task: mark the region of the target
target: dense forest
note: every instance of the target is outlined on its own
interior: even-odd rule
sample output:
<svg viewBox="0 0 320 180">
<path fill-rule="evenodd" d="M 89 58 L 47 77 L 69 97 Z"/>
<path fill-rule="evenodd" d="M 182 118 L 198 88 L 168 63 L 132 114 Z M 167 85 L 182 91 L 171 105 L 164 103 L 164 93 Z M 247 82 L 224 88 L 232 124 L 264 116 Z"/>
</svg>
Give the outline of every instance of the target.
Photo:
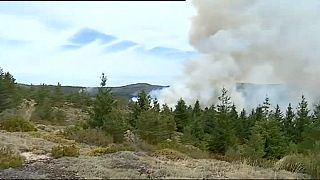
<svg viewBox="0 0 320 180">
<path fill-rule="evenodd" d="M 16 114 L 12 116 L 12 111 L 18 107 L 24 99 L 34 100 L 36 104 L 35 109 L 31 116 L 29 124 L 38 124 L 65 125 L 67 117 L 61 108 L 67 104 L 76 107 L 89 114 L 89 118 L 85 121 L 80 121 L 64 130 L 65 136 L 76 140 L 103 146 L 110 143 L 122 144 L 126 135 L 129 131 L 136 135 L 143 143 L 145 149 L 158 146 L 171 148 L 184 152 L 182 145 L 189 145 L 198 149 L 199 154 L 195 155 L 201 157 L 201 153 L 228 161 L 236 161 L 240 159 L 245 159 L 252 164 L 259 166 L 277 163 L 281 158 L 291 162 L 296 162 L 295 167 L 288 165 L 283 169 L 296 171 L 310 174 L 314 177 L 320 178 L 320 103 L 311 108 L 304 96 L 301 97 L 301 101 L 296 108 L 289 104 L 284 113 L 278 105 L 271 105 L 269 98 L 250 111 L 243 110 L 238 113 L 226 89 L 222 88 L 218 103 L 204 108 L 199 107 L 201 102 L 197 101 L 192 105 L 187 105 L 183 99 L 179 100 L 173 108 L 158 103 L 157 99 L 153 99 L 143 91 L 138 94 L 137 102 L 129 102 L 114 97 L 109 88 L 106 87 L 107 77 L 102 73 L 100 86 L 96 96 L 92 97 L 84 91 L 66 94 L 62 92 L 60 83 L 51 91 L 47 85 L 24 87 L 18 85 L 11 73 L 0 70 L 0 128 L 4 130 L 6 126 L 20 126 L 23 131 L 24 120 Z"/>
</svg>

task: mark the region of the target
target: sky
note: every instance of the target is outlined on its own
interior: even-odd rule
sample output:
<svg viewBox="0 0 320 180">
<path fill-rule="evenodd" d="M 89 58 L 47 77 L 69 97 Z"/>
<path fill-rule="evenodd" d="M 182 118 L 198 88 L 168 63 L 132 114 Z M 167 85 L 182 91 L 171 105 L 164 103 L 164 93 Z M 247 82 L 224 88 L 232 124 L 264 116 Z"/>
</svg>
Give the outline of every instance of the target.
<svg viewBox="0 0 320 180">
<path fill-rule="evenodd" d="M 189 44 L 189 33 L 192 18 L 196 13 L 190 0 L 170 2 L 166 1 L 146 2 L 142 1 L 124 2 L 91 1 L 67 2 L 0 2 L 0 66 L 4 71 L 8 71 L 15 77 L 17 82 L 29 84 L 55 84 L 59 82 L 63 85 L 92 86 L 98 86 L 100 82 L 99 78 L 103 71 L 108 77 L 107 86 L 119 86 L 134 83 L 146 83 L 164 85 L 170 85 L 182 73 L 184 62 L 197 56 L 196 51 Z"/>
</svg>

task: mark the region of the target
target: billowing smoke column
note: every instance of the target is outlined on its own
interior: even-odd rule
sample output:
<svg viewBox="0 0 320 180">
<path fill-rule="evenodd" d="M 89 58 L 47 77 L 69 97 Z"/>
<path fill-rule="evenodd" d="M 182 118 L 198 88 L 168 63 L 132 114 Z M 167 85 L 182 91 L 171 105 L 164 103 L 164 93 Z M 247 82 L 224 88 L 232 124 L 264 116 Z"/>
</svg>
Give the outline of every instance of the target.
<svg viewBox="0 0 320 180">
<path fill-rule="evenodd" d="M 188 61 L 185 65 L 184 73 L 177 82 L 167 89 L 163 90 L 159 98 L 160 101 L 173 106 L 181 96 L 190 105 L 197 99 L 206 106 L 216 103 L 222 87 L 227 87 L 234 102 L 240 108 L 254 105 L 236 87 L 236 83 L 241 82 L 263 84 L 281 83 L 282 90 L 270 92 L 266 91 L 272 102 L 286 105 L 289 101 L 295 103 L 300 100 L 303 93 L 310 100 L 316 100 L 320 94 L 320 1 L 316 0 L 220 0 L 194 0 L 193 3 L 197 10 L 197 15 L 193 18 L 190 36 L 190 42 L 200 54 L 199 58 Z M 260 95 L 262 100 L 266 97 L 266 94 L 253 90 L 246 95 L 249 96 Z M 285 101 L 278 93 L 286 95 Z"/>
</svg>

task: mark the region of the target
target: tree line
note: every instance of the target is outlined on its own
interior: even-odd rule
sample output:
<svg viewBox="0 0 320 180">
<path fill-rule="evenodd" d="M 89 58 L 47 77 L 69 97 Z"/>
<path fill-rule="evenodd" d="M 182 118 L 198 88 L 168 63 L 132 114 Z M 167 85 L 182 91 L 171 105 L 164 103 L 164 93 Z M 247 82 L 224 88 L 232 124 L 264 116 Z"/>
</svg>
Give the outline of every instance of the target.
<svg viewBox="0 0 320 180">
<path fill-rule="evenodd" d="M 278 105 L 274 108 L 270 103 L 267 97 L 262 104 L 249 111 L 243 110 L 238 112 L 236 106 L 228 94 L 228 90 L 223 87 L 217 103 L 201 109 L 199 99 L 192 105 L 187 105 L 183 99 L 179 99 L 174 108 L 170 108 L 167 104 L 160 105 L 156 99 L 152 99 L 146 92 L 142 91 L 138 94 L 137 101 L 124 103 L 113 96 L 111 90 L 106 87 L 107 77 L 102 73 L 100 86 L 96 97 L 91 97 L 85 92 L 66 94 L 62 92 L 60 83 L 52 91 L 44 84 L 37 88 L 33 86 L 27 87 L 18 86 L 11 74 L 0 70 L 0 113 L 8 109 L 16 107 L 22 99 L 34 99 L 38 105 L 31 119 L 48 120 L 54 124 L 65 120 L 66 116 L 62 111 L 55 111 L 53 107 L 62 107 L 65 102 L 71 103 L 89 113 L 90 119 L 80 126 L 84 129 L 97 129 L 112 137 L 115 144 L 123 141 L 125 131 L 129 129 L 148 144 L 157 144 L 169 140 L 184 144 L 192 145 L 206 151 L 218 154 L 225 155 L 231 152 L 235 152 L 249 159 L 279 159 L 289 154 L 298 153 L 307 154 L 320 152 L 320 104 L 315 105 L 312 112 L 307 101 L 303 95 L 300 102 L 296 108 L 289 104 L 284 113 Z"/>
</svg>

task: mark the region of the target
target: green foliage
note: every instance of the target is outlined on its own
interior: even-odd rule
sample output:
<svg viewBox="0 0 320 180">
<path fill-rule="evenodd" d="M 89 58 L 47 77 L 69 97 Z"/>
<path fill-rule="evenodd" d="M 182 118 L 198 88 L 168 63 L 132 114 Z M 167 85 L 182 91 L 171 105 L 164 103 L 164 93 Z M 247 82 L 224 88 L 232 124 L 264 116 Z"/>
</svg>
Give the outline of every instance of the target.
<svg viewBox="0 0 320 180">
<path fill-rule="evenodd" d="M 16 95 L 16 91 L 15 80 L 12 75 L 8 72 L 5 73 L 0 67 L 0 114 L 3 110 L 14 107 L 17 103 L 17 99 L 15 99 Z"/>
<path fill-rule="evenodd" d="M 135 128 L 136 128 L 137 124 L 138 117 L 144 112 L 149 110 L 150 108 L 151 110 L 151 97 L 148 95 L 146 93 L 143 89 L 138 95 L 137 102 L 134 103 L 132 107 L 132 117 L 130 121 L 130 125 Z M 157 106 L 156 104 L 154 110 L 157 111 L 159 111 Z M 157 105 L 157 102 L 156 103 Z"/>
<path fill-rule="evenodd" d="M 177 103 L 176 107 L 175 105 L 174 115 L 174 119 L 176 124 L 177 130 L 179 132 L 183 132 L 185 126 L 188 124 L 190 115 L 187 109 L 187 107 L 184 100 L 181 97 Z"/>
<path fill-rule="evenodd" d="M 116 102 L 113 97 L 110 88 L 105 87 L 106 85 L 107 78 L 104 75 L 104 73 L 102 73 L 101 81 L 101 85 L 98 90 L 98 94 L 97 94 L 95 99 L 93 103 L 93 111 L 91 114 L 91 120 L 89 121 L 89 125 L 92 127 L 101 127 L 104 125 L 105 121 L 108 121 L 107 116 L 112 110 L 114 107 Z"/>
<path fill-rule="evenodd" d="M 120 110 L 114 109 L 106 116 L 106 122 L 105 120 L 102 129 L 106 131 L 107 133 L 113 137 L 113 142 L 115 143 L 119 143 L 123 142 L 123 136 L 126 129 L 126 123 L 127 121 L 126 114 Z"/>
<path fill-rule="evenodd" d="M 241 153 L 246 157 L 252 159 L 259 159 L 263 157 L 266 154 L 264 150 L 265 144 L 265 140 L 260 133 L 254 131 L 250 138 L 244 146 L 244 151 Z"/>
<path fill-rule="evenodd" d="M 310 155 L 296 154 L 288 155 L 283 158 L 276 163 L 275 166 L 276 169 L 281 169 L 297 173 L 306 173 L 310 175 L 311 175 L 311 177 L 315 179 L 319 179 L 320 177 L 320 156 L 317 152 L 317 154 L 308 154 Z"/>
<path fill-rule="evenodd" d="M 232 108 L 232 104 L 231 99 L 227 94 L 228 91 L 224 88 L 223 87 L 221 96 L 218 97 L 219 101 L 217 108 L 216 119 L 214 128 L 211 134 L 210 133 L 210 138 L 208 141 L 208 149 L 213 152 L 223 154 L 230 148 L 234 147 L 236 142 L 235 132 L 233 124 L 234 118 L 234 114 Z"/>
<path fill-rule="evenodd" d="M 32 117 L 31 117 L 34 121 L 39 122 L 46 124 L 57 125 L 64 125 L 67 117 L 66 114 L 62 109 L 54 107 L 49 98 L 45 98 L 43 102 L 37 106 L 36 106 L 35 110 L 32 115 Z"/>
<path fill-rule="evenodd" d="M 270 120 L 266 121 L 257 121 L 255 126 L 253 128 L 252 136 L 261 136 L 264 140 L 264 150 L 265 154 L 263 157 L 272 159 L 276 158 L 280 159 L 285 154 L 287 150 L 287 146 L 284 135 L 281 131 L 279 123 L 273 119 L 271 117 Z"/>
<path fill-rule="evenodd" d="M 54 146 L 51 151 L 52 156 L 55 158 L 60 158 L 65 156 L 72 157 L 77 157 L 81 154 L 79 152 L 80 148 L 74 144 L 69 145 L 59 144 L 58 146 Z"/>
<path fill-rule="evenodd" d="M 164 140 L 172 138 L 175 128 L 175 123 L 172 115 L 157 112 L 151 109 L 151 110 L 146 111 L 141 113 L 137 120 L 137 131 L 140 138 L 151 144 L 156 144 Z"/>
<path fill-rule="evenodd" d="M 37 131 L 37 130 L 33 124 L 32 122 L 23 119 L 23 118 L 16 116 L 3 120 L 0 121 L 0 129 L 2 129 L 11 132 L 24 132 L 33 131 Z"/>
<path fill-rule="evenodd" d="M 305 173 L 306 169 L 306 163 L 305 165 L 306 159 L 306 157 L 301 154 L 291 154 L 293 155 L 288 155 L 279 160 L 276 164 L 275 162 L 275 169 L 280 170 L 285 170 L 297 173 Z"/>
<path fill-rule="evenodd" d="M 106 154 L 114 153 L 120 151 L 133 151 L 135 150 L 131 147 L 125 144 L 111 144 L 107 147 L 100 147 L 96 148 L 89 152 L 89 155 L 92 156 L 100 156 Z"/>
<path fill-rule="evenodd" d="M 63 132 L 63 134 L 67 139 L 74 140 L 79 143 L 85 143 L 91 145 L 102 146 L 106 146 L 112 143 L 113 142 L 113 138 L 111 136 L 106 134 L 107 133 L 103 131 L 98 129 L 83 129 L 80 127 L 74 126 L 76 127 L 67 127 Z"/>
<path fill-rule="evenodd" d="M 162 149 L 155 151 L 151 156 L 159 157 L 163 156 L 171 160 L 184 160 L 190 158 L 187 155 L 178 151 L 170 149 Z"/>
<path fill-rule="evenodd" d="M 310 110 L 308 108 L 308 103 L 303 95 L 302 94 L 302 99 L 300 103 L 299 104 L 297 111 L 297 116 L 295 120 L 295 126 L 294 124 L 295 130 L 294 139 L 296 143 L 298 143 L 302 141 L 302 135 L 305 129 L 310 123 L 311 122 L 309 114 Z"/>
<path fill-rule="evenodd" d="M 295 113 L 294 113 L 290 103 L 289 102 L 288 109 L 287 107 L 285 118 L 283 120 L 282 126 L 282 130 L 284 131 L 286 136 L 290 142 L 296 142 L 294 138 L 295 130 L 294 123 Z"/>
<path fill-rule="evenodd" d="M 1 145 L 0 150 L 0 168 L 2 169 L 11 168 L 9 167 L 14 168 L 22 166 L 24 162 L 24 158 L 18 153 L 14 151 L 11 147 L 7 146 Z"/>
<path fill-rule="evenodd" d="M 188 156 L 192 158 L 199 159 L 204 159 L 209 158 L 209 156 L 208 152 L 202 150 L 198 148 L 191 145 L 187 145 L 180 143 L 179 143 L 175 141 L 164 141 L 157 145 L 158 147 L 158 149 L 169 149 L 177 151 L 187 155 Z"/>
</svg>

